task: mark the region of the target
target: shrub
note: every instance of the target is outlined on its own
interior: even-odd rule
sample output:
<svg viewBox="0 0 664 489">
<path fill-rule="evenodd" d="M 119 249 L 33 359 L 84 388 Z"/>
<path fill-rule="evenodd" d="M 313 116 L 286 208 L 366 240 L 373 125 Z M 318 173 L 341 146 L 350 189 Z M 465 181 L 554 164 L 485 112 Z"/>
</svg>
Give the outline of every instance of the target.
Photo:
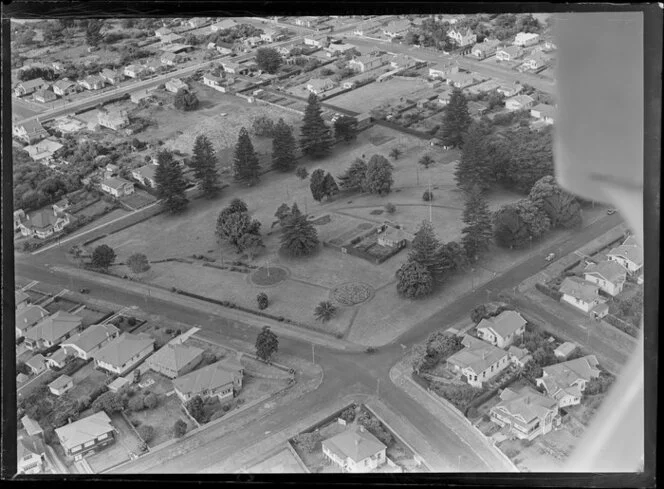
<svg viewBox="0 0 664 489">
<path fill-rule="evenodd" d="M 563 294 L 541 283 L 536 283 L 535 285 L 536 289 L 557 301 L 561 299 Z"/>
<path fill-rule="evenodd" d="M 147 409 L 154 409 L 158 404 L 158 397 L 153 393 L 148 393 L 143 399 L 144 404 Z"/>
<path fill-rule="evenodd" d="M 294 440 L 300 447 L 309 453 L 313 452 L 322 440 L 321 435 L 317 432 L 312 432 L 308 433 L 303 433 L 296 436 Z"/>
<path fill-rule="evenodd" d="M 432 201 L 433 201 L 433 193 L 427 190 L 423 194 L 423 200 L 427 202 Z"/>
<path fill-rule="evenodd" d="M 394 214 L 396 211 L 396 206 L 393 204 L 388 202 L 385 206 L 385 211 L 389 214 Z"/>
<path fill-rule="evenodd" d="M 352 422 L 355 418 L 356 416 L 355 407 L 353 406 L 347 408 L 341 413 L 339 417 L 345 421 L 348 422 Z"/>
<path fill-rule="evenodd" d="M 140 396 L 134 396 L 127 402 L 127 406 L 129 410 L 134 411 L 139 411 L 145 408 L 144 398 Z"/>
<path fill-rule="evenodd" d="M 187 425 L 183 420 L 179 419 L 175 422 L 173 429 L 176 438 L 181 438 L 186 433 L 187 429 Z"/>
<path fill-rule="evenodd" d="M 127 320 L 129 326 L 135 326 L 137 322 L 136 318 L 132 317 L 129 317 Z"/>
<path fill-rule="evenodd" d="M 267 308 L 269 303 L 268 297 L 266 293 L 262 292 L 257 295 L 257 301 L 259 310 L 263 310 Z"/>
<path fill-rule="evenodd" d="M 142 438 L 145 443 L 148 443 L 153 439 L 154 435 L 154 428 L 150 425 L 142 425 L 137 428 L 138 435 Z"/>
</svg>

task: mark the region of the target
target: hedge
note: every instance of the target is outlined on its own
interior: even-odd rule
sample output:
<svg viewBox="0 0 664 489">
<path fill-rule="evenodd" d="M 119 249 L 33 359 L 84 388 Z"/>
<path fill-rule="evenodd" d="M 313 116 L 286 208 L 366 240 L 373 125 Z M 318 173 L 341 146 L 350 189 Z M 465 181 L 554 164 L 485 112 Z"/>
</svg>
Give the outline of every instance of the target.
<svg viewBox="0 0 664 489">
<path fill-rule="evenodd" d="M 556 291 L 549 287 L 541 283 L 536 283 L 535 286 L 537 290 L 550 297 L 558 301 L 562 298 L 563 294 L 558 291 Z"/>
<path fill-rule="evenodd" d="M 639 335 L 639 329 L 632 325 L 614 316 L 615 315 L 607 314 L 603 319 L 609 324 L 613 326 L 627 334 L 637 339 Z"/>
</svg>

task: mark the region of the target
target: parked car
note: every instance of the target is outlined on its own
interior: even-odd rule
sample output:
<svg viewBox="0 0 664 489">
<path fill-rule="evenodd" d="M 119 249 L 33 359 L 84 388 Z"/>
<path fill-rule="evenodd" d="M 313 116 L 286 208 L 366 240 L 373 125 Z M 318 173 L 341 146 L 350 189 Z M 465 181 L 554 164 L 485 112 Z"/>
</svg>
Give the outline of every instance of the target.
<svg viewBox="0 0 664 489">
<path fill-rule="evenodd" d="M 552 261 L 555 257 L 555 254 L 553 253 L 549 253 L 546 257 L 546 261 L 548 262 Z"/>
<path fill-rule="evenodd" d="M 616 211 L 616 209 L 612 208 L 610 208 L 607 210 L 607 214 L 610 215 L 614 214 Z"/>
<path fill-rule="evenodd" d="M 89 294 L 90 290 L 86 288 L 82 288 L 78 291 L 82 294 Z"/>
</svg>

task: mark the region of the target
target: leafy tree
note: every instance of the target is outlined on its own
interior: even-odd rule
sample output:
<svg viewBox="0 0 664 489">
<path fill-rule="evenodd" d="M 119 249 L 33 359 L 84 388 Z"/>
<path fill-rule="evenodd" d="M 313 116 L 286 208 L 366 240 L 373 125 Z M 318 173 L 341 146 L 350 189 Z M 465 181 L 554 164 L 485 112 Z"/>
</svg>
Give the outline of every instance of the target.
<svg viewBox="0 0 664 489">
<path fill-rule="evenodd" d="M 143 410 L 145 407 L 144 399 L 142 396 L 136 395 L 128 400 L 127 404 L 127 408 L 131 411 L 137 412 Z"/>
<path fill-rule="evenodd" d="M 396 273 L 397 280 L 397 290 L 399 294 L 407 298 L 414 299 L 423 297 L 429 295 L 433 289 L 433 278 L 425 266 L 410 260 L 402 265 Z"/>
<path fill-rule="evenodd" d="M 334 132 L 336 139 L 342 141 L 349 142 L 357 138 L 357 122 L 356 118 L 347 116 L 341 116 L 335 120 L 334 125 Z"/>
<path fill-rule="evenodd" d="M 127 265 L 131 268 L 132 272 L 136 274 L 145 272 L 150 269 L 150 266 L 147 258 L 145 254 L 139 253 L 134 253 L 127 259 Z"/>
<path fill-rule="evenodd" d="M 471 320 L 476 324 L 480 322 L 481 320 L 489 317 L 489 313 L 487 308 L 485 304 L 480 304 L 474 308 L 471 312 Z"/>
<path fill-rule="evenodd" d="M 207 136 L 202 134 L 196 137 L 193 149 L 193 157 L 191 161 L 191 165 L 194 170 L 194 175 L 205 195 L 209 198 L 217 195 L 219 188 L 218 181 L 219 177 L 216 169 L 217 161 L 214 149 Z"/>
<path fill-rule="evenodd" d="M 201 423 L 205 416 L 204 403 L 201 397 L 197 395 L 190 400 L 186 403 L 186 407 L 189 413 L 197 422 Z"/>
<path fill-rule="evenodd" d="M 572 195 L 564 190 L 558 185 L 554 176 L 545 176 L 536 182 L 530 190 L 529 199 L 541 210 L 548 216 L 553 228 L 559 227 L 570 228 L 575 227 L 581 224 L 581 207 L 577 199 Z"/>
<path fill-rule="evenodd" d="M 426 190 L 423 194 L 423 201 L 427 202 L 432 201 L 434 200 L 434 196 L 432 191 Z"/>
<path fill-rule="evenodd" d="M 444 276 L 464 269 L 468 265 L 468 260 L 464 249 L 458 242 L 453 241 L 444 244 L 439 250 L 440 258 L 439 268 Z"/>
<path fill-rule="evenodd" d="M 267 294 L 263 292 L 262 292 L 257 295 L 257 299 L 258 309 L 263 310 L 267 308 L 269 304 L 269 300 Z"/>
<path fill-rule="evenodd" d="M 316 307 L 314 313 L 315 318 L 320 321 L 325 322 L 329 321 L 336 313 L 336 308 L 331 301 L 321 301 Z"/>
<path fill-rule="evenodd" d="M 247 212 L 248 210 L 247 204 L 245 202 L 238 198 L 233 198 L 228 206 L 229 212 Z"/>
<path fill-rule="evenodd" d="M 262 115 L 255 118 L 252 124 L 252 130 L 255 135 L 263 137 L 274 137 L 275 125 L 274 121 L 265 115 Z"/>
<path fill-rule="evenodd" d="M 86 41 L 89 46 L 94 47 L 98 46 L 102 39 L 101 30 L 103 27 L 103 22 L 98 19 L 89 19 L 86 29 Z"/>
<path fill-rule="evenodd" d="M 291 217 L 284 223 L 281 239 L 281 249 L 290 256 L 297 257 L 310 255 L 318 249 L 319 241 L 317 231 L 312 223 L 308 220 L 306 215 L 302 215 L 295 203 L 291 211 Z"/>
<path fill-rule="evenodd" d="M 172 153 L 164 150 L 158 153 L 157 158 L 159 164 L 155 172 L 155 180 L 157 188 L 157 194 L 163 200 L 163 204 L 170 213 L 178 213 L 183 211 L 186 207 L 189 201 L 186 196 L 186 191 L 187 183 L 185 179 L 179 163 L 174 160 Z"/>
<path fill-rule="evenodd" d="M 183 420 L 179 419 L 175 422 L 173 429 L 174 435 L 177 439 L 183 437 L 187 430 L 187 425 Z"/>
<path fill-rule="evenodd" d="M 432 277 L 436 277 L 442 274 L 441 263 L 441 257 L 440 252 L 441 244 L 437 238 L 431 222 L 424 219 L 419 229 L 415 234 L 411 244 L 411 250 L 407 260 L 416 262 L 425 267 Z"/>
<path fill-rule="evenodd" d="M 468 112 L 467 101 L 464 95 L 460 89 L 456 88 L 452 91 L 449 103 L 445 110 L 441 133 L 441 139 L 445 145 L 455 147 L 463 147 L 463 136 L 472 122 L 472 120 Z"/>
<path fill-rule="evenodd" d="M 266 362 L 270 361 L 271 357 L 278 351 L 279 342 L 276 334 L 272 332 L 269 326 L 264 326 L 261 332 L 258 334 L 255 345 L 256 349 L 256 355 L 261 359 Z"/>
<path fill-rule="evenodd" d="M 494 238 L 499 246 L 513 248 L 520 248 L 525 246 L 534 239 L 539 237 L 550 228 L 550 222 L 547 215 L 531 202 L 526 199 L 523 199 L 513 204 L 505 205 L 494 214 L 493 221 L 493 226 Z"/>
<path fill-rule="evenodd" d="M 423 155 L 419 160 L 418 162 L 423 166 L 428 169 L 434 162 L 433 158 L 429 155 Z"/>
<path fill-rule="evenodd" d="M 479 189 L 475 189 L 466 201 L 463 214 L 463 221 L 466 225 L 462 230 L 462 244 L 467 257 L 473 262 L 477 261 L 480 254 L 488 250 L 493 239 L 491 215 L 488 204 Z"/>
<path fill-rule="evenodd" d="M 199 101 L 196 95 L 188 90 L 184 88 L 180 88 L 174 96 L 174 105 L 176 109 L 186 111 L 191 111 L 197 109 L 199 105 Z"/>
<path fill-rule="evenodd" d="M 590 379 L 586 386 L 584 393 L 587 395 L 595 395 L 604 393 L 608 391 L 608 390 L 615 381 L 615 377 L 611 374 L 605 371 L 601 371 L 599 377 Z"/>
<path fill-rule="evenodd" d="M 455 172 L 455 177 L 458 188 L 468 193 L 476 187 L 483 192 L 489 189 L 492 182 L 495 177 L 494 174 L 492 156 L 490 152 L 488 139 L 491 131 L 489 126 L 480 122 L 471 125 L 464 137 L 465 142 L 461 156 Z"/>
<path fill-rule="evenodd" d="M 280 118 L 274 128 L 273 132 L 274 136 L 272 144 L 272 167 L 280 171 L 289 171 L 293 169 L 296 163 L 296 142 L 291 128 Z"/>
<path fill-rule="evenodd" d="M 252 233 L 246 233 L 240 237 L 237 244 L 237 248 L 239 252 L 245 252 L 250 259 L 254 259 L 260 252 L 261 249 L 266 248 L 260 235 Z"/>
<path fill-rule="evenodd" d="M 389 155 L 394 161 L 398 160 L 402 153 L 401 150 L 395 147 L 390 151 Z"/>
<path fill-rule="evenodd" d="M 307 178 L 308 176 L 308 171 L 303 167 L 298 167 L 295 173 L 297 177 L 298 177 L 303 180 Z"/>
<path fill-rule="evenodd" d="M 291 214 L 291 210 L 289 206 L 285 203 L 282 203 L 279 207 L 275 213 L 275 217 L 277 217 L 278 221 L 278 223 L 282 226 L 284 225 L 285 221 L 289 218 Z"/>
<path fill-rule="evenodd" d="M 92 254 L 92 265 L 95 267 L 107 270 L 111 264 L 115 261 L 116 255 L 113 249 L 107 245 L 103 244 L 96 247 Z"/>
<path fill-rule="evenodd" d="M 362 158 L 356 158 L 346 172 L 338 177 L 339 181 L 339 186 L 344 190 L 357 190 L 362 188 L 366 177 L 367 169 L 367 164 Z"/>
<path fill-rule="evenodd" d="M 116 393 L 108 391 L 102 394 L 92 403 L 92 409 L 95 413 L 103 410 L 109 415 L 114 412 L 118 412 L 124 409 L 124 405 L 121 396 Z"/>
<path fill-rule="evenodd" d="M 450 356 L 459 351 L 463 348 L 461 336 L 450 334 L 445 331 L 439 331 L 432 332 L 427 339 L 426 346 L 426 356 L 431 357 L 429 361 L 435 365 L 445 360 Z"/>
<path fill-rule="evenodd" d="M 243 246 L 251 244 L 244 235 L 253 235 L 260 236 L 260 231 L 261 223 L 257 220 L 252 220 L 248 213 L 229 206 L 220 212 L 218 217 L 216 231 L 217 235 L 221 241 L 224 241 L 235 247 L 238 253 L 243 251 Z"/>
<path fill-rule="evenodd" d="M 149 393 L 144 397 L 143 401 L 147 409 L 153 409 L 158 405 L 159 401 L 157 396 L 153 393 Z"/>
<path fill-rule="evenodd" d="M 324 186 L 325 174 L 324 170 L 320 169 L 317 169 L 312 172 L 310 179 L 310 187 L 313 199 L 319 202 L 322 200 L 325 195 L 325 190 Z"/>
<path fill-rule="evenodd" d="M 519 192 L 527 194 L 535 183 L 543 177 L 549 175 L 554 175 L 553 156 L 553 131 L 549 128 L 539 132 L 531 133 L 528 128 L 518 128 L 507 133 L 502 143 L 494 146 L 495 158 L 499 161 L 495 168 L 496 175 L 502 184 Z"/>
<path fill-rule="evenodd" d="M 394 214 L 396 211 L 396 206 L 393 204 L 389 202 L 385 205 L 385 211 L 389 214 Z"/>
<path fill-rule="evenodd" d="M 242 127 L 240 130 L 234 156 L 233 168 L 235 180 L 246 183 L 250 186 L 256 184 L 259 180 L 259 173 L 260 169 L 259 160 L 252 143 L 246 128 Z"/>
<path fill-rule="evenodd" d="M 537 19 L 530 14 L 520 16 L 516 24 L 516 32 L 537 33 L 540 31 L 541 27 Z"/>
<path fill-rule="evenodd" d="M 370 193 L 376 193 L 381 196 L 386 195 L 391 191 L 391 187 L 394 182 L 392 175 L 393 167 L 385 157 L 381 155 L 373 155 L 370 159 L 367 165 L 366 177 L 363 182 L 363 190 Z"/>
<path fill-rule="evenodd" d="M 259 48 L 256 53 L 255 60 L 257 65 L 261 70 L 266 72 L 272 74 L 276 73 L 282 63 L 282 58 L 276 49 L 272 48 Z"/>
<path fill-rule="evenodd" d="M 326 155 L 330 152 L 333 142 L 331 134 L 322 117 L 322 112 L 318 98 L 313 93 L 309 95 L 308 102 L 304 115 L 300 142 L 304 154 L 314 158 L 318 158 Z"/>
</svg>

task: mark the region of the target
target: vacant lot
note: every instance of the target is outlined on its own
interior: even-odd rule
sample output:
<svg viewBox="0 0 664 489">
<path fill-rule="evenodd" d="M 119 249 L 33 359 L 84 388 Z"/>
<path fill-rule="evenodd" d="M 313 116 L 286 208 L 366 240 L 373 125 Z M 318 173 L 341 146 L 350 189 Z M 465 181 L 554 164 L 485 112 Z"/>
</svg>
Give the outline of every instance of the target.
<svg viewBox="0 0 664 489">
<path fill-rule="evenodd" d="M 414 80 L 391 79 L 380 83 L 372 83 L 338 96 L 333 99 L 333 103 L 339 107 L 358 112 L 367 112 L 383 104 L 393 102 L 398 102 L 401 97 L 415 100 L 418 92 L 429 89 L 423 82 L 419 83 Z"/>
</svg>

